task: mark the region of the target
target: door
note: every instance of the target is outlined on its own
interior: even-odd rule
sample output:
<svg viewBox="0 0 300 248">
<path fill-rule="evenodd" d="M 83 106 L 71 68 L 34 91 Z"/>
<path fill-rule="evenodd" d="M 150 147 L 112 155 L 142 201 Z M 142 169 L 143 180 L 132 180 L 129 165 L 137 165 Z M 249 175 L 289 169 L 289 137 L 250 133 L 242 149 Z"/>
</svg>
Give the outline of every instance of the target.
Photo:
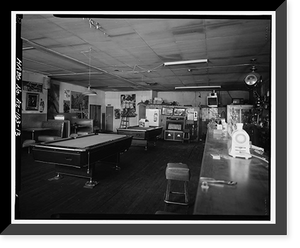
<svg viewBox="0 0 300 248">
<path fill-rule="evenodd" d="M 90 117 L 88 118 L 93 119 L 93 122 L 94 132 L 97 132 L 101 130 L 101 105 L 92 105 L 91 103 L 90 108 Z"/>
<path fill-rule="evenodd" d="M 146 105 L 142 104 L 139 104 L 138 107 L 138 120 L 143 119 L 147 118 L 146 117 Z"/>
<path fill-rule="evenodd" d="M 113 106 L 106 106 L 106 131 L 114 132 L 113 131 L 113 124 L 114 110 Z"/>
</svg>

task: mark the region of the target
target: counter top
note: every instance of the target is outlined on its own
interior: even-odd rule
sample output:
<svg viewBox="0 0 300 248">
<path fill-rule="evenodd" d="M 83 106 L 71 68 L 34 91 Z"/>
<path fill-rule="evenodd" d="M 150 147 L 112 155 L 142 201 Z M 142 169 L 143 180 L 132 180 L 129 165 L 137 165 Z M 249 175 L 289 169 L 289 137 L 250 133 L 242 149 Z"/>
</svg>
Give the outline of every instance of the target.
<svg viewBox="0 0 300 248">
<path fill-rule="evenodd" d="M 246 216 L 246 219 L 269 219 L 270 211 L 270 195 L 269 165 L 268 163 L 255 157 L 247 159 L 241 158 L 234 158 L 228 155 L 227 144 L 231 137 L 227 134 L 219 130 L 212 129 L 208 129 L 207 133 L 205 146 L 201 168 L 194 209 L 194 214 L 214 217 L 221 216 L 223 220 L 225 215 L 231 219 L 242 219 L 241 216 Z M 201 187 L 203 181 L 208 181 L 204 178 L 213 178 L 218 180 L 232 181 L 238 183 L 234 185 L 218 184 L 208 183 L 209 189 Z M 217 155 L 218 159 L 214 159 L 212 155 Z"/>
</svg>

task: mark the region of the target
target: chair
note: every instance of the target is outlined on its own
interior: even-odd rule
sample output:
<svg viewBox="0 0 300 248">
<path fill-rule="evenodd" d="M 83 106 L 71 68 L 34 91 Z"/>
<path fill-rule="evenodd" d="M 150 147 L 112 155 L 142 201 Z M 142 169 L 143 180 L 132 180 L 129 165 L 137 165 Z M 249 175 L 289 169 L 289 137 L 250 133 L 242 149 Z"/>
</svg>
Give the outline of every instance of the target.
<svg viewBox="0 0 300 248">
<path fill-rule="evenodd" d="M 167 188 L 164 202 L 169 204 L 188 205 L 189 203 L 188 187 L 188 183 L 190 179 L 190 171 L 187 165 L 182 163 L 168 163 L 166 169 Z M 171 181 L 179 181 L 183 182 L 183 186 L 184 190 L 183 192 L 175 192 L 171 191 Z M 172 194 L 177 194 L 184 195 L 184 202 L 180 201 L 174 201 L 170 200 L 171 193 Z"/>
<path fill-rule="evenodd" d="M 50 130 L 44 131 L 44 134 L 38 136 L 38 141 L 44 142 L 51 141 L 52 141 L 63 138 L 64 126 L 64 121 L 57 120 L 54 120 L 50 121 L 46 121 L 42 122 L 42 127 L 48 128 L 52 128 Z"/>
</svg>

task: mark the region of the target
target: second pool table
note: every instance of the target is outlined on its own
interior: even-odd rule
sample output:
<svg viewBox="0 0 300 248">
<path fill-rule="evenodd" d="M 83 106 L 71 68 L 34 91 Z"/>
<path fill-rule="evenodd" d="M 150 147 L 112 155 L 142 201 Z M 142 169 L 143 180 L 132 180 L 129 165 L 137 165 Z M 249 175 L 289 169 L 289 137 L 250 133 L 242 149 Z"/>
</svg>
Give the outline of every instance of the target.
<svg viewBox="0 0 300 248">
<path fill-rule="evenodd" d="M 131 126 L 130 127 L 117 129 L 117 133 L 120 134 L 131 136 L 133 137 L 132 144 L 132 146 L 143 146 L 147 151 L 149 143 L 149 142 L 153 142 L 154 147 L 156 144 L 157 136 L 159 136 L 162 132 L 163 127 L 157 126 L 159 127 L 153 126 L 147 127 Z"/>
</svg>

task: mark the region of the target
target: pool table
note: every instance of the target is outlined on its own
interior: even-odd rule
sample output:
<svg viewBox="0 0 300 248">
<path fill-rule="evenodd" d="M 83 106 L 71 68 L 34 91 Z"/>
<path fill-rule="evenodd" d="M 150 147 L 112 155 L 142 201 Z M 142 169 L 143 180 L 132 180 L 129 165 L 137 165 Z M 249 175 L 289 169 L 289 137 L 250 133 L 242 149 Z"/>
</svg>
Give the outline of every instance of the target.
<svg viewBox="0 0 300 248">
<path fill-rule="evenodd" d="M 143 146 L 147 151 L 149 143 L 149 142 L 153 142 L 154 147 L 156 144 L 157 136 L 159 136 L 162 132 L 162 127 L 151 126 L 149 127 L 129 126 L 131 127 L 117 129 L 117 133 L 120 134 L 132 136 L 133 138 L 132 142 L 132 146 Z"/>
<path fill-rule="evenodd" d="M 98 182 L 94 180 L 95 170 L 95 166 L 97 163 L 97 166 L 102 163 L 112 163 L 115 169 L 119 170 L 120 153 L 127 151 L 131 145 L 132 140 L 132 136 L 113 134 L 105 134 L 102 133 L 98 134 L 93 134 L 57 140 L 38 144 L 34 146 L 32 151 L 34 160 L 36 161 L 55 165 L 56 172 L 56 176 L 48 180 L 57 180 L 62 178 L 62 175 L 81 177 L 89 179 L 84 186 L 86 188 L 92 188 L 98 184 Z"/>
</svg>

